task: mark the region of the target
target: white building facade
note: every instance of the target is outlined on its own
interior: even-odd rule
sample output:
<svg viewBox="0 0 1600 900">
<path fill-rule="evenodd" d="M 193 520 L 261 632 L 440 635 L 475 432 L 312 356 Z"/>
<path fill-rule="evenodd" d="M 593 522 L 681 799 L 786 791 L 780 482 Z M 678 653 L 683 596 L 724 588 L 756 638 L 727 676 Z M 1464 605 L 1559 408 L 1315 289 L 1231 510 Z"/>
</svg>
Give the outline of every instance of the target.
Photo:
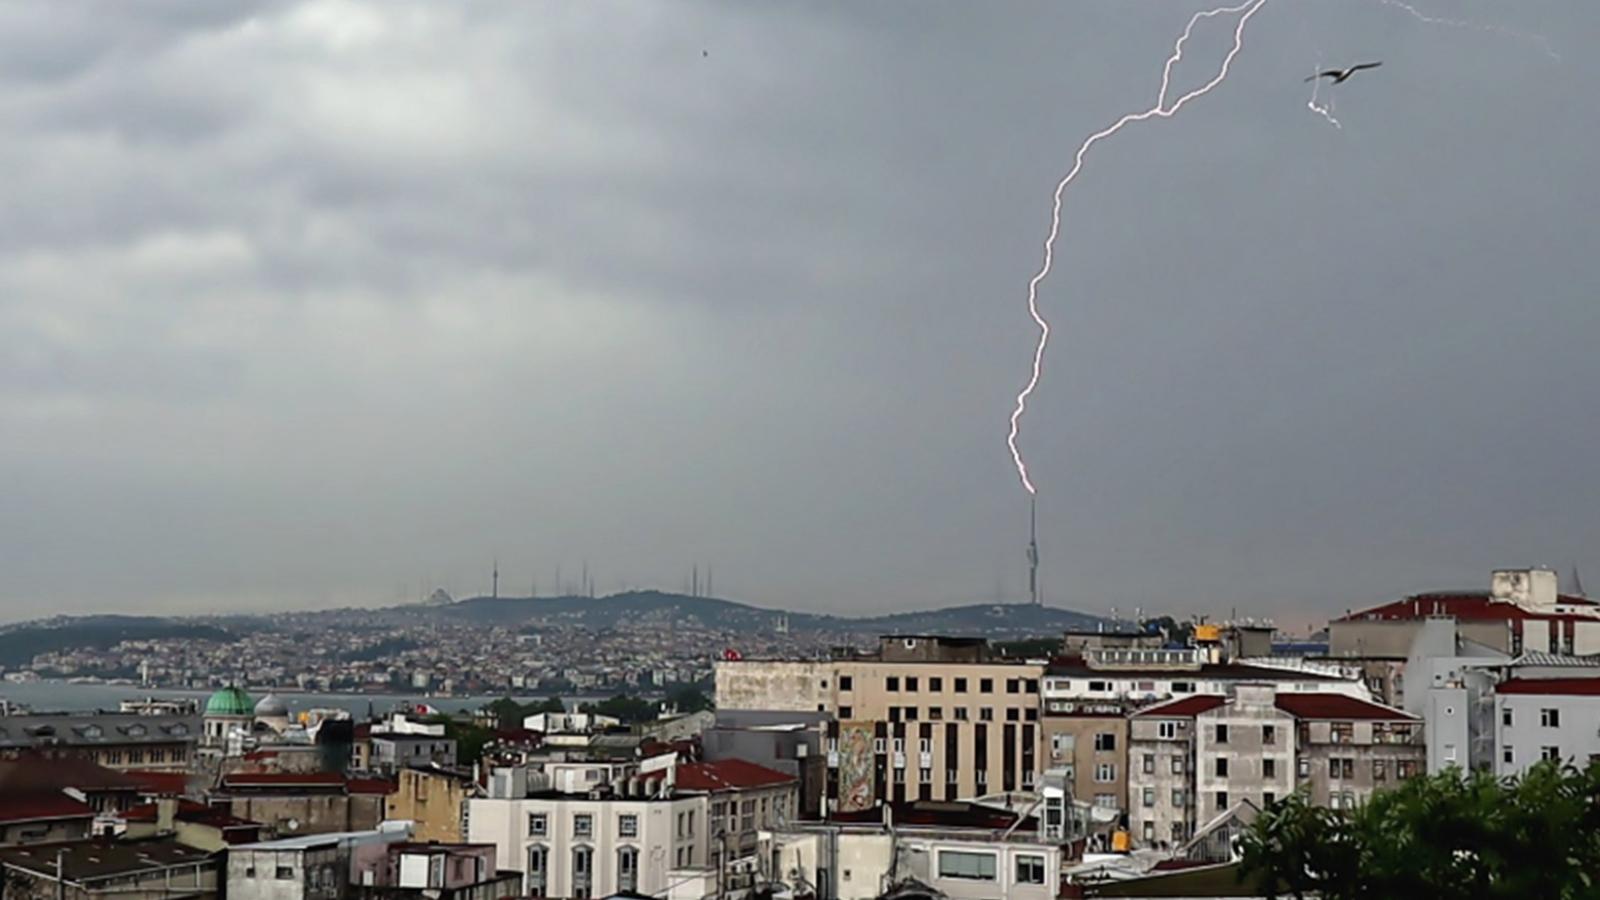
<svg viewBox="0 0 1600 900">
<path fill-rule="evenodd" d="M 1495 687 L 1495 773 L 1502 776 L 1520 774 L 1539 761 L 1548 759 L 1583 767 L 1600 758 L 1600 677 L 1574 678 L 1513 678 Z"/>
</svg>

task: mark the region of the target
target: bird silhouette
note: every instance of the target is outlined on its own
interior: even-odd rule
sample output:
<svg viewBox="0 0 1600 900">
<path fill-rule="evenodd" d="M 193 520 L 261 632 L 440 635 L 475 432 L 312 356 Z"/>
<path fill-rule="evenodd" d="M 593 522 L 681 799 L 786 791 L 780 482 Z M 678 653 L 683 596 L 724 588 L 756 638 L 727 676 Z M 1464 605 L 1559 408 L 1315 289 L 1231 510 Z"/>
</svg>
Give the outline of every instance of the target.
<svg viewBox="0 0 1600 900">
<path fill-rule="evenodd" d="M 1333 84 L 1341 84 L 1357 71 L 1376 68 L 1382 65 L 1381 61 L 1356 64 L 1344 69 L 1329 69 L 1303 79 L 1307 82 L 1324 77 L 1332 78 Z"/>
</svg>

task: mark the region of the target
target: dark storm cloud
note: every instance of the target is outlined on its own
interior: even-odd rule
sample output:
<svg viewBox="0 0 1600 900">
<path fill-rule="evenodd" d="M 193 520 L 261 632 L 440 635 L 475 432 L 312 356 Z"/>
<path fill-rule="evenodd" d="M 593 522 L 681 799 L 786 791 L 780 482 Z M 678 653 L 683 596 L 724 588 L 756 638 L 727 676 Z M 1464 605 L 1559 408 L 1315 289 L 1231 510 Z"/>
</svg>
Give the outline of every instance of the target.
<svg viewBox="0 0 1600 900">
<path fill-rule="evenodd" d="M 1084 135 L 1153 98 L 1162 59 L 1193 5 L 1112 3 L 601 6 L 503 3 L 0 4 L 0 459 L 12 482 L 0 519 L 7 615 L 37 609 L 175 609 L 388 601 L 426 587 L 479 590 L 491 555 L 513 585 L 594 564 L 603 589 L 676 582 L 694 559 L 715 563 L 719 588 L 757 602 L 823 609 L 883 609 L 1019 595 L 1025 506 L 1002 437 L 1032 342 L 1021 290 L 1038 262 L 1049 191 Z M 1056 272 L 1041 296 L 1059 330 L 1021 438 L 1039 483 L 1048 594 L 1058 604 L 1311 615 L 1417 588 L 1482 583 L 1493 565 L 1589 562 L 1599 534 L 1590 447 L 1600 435 L 1589 383 L 1597 312 L 1589 44 L 1600 13 L 1568 3 L 1430 9 L 1552 35 L 1563 61 L 1507 34 L 1425 25 L 1380 2 L 1272 2 L 1253 22 L 1230 81 L 1171 121 L 1144 125 L 1100 146 L 1068 198 Z M 1340 132 L 1305 109 L 1304 73 L 1351 58 L 1384 58 L 1386 67 L 1338 88 Z M 1229 30 L 1220 22 L 1198 33 L 1177 78 L 1195 84 L 1216 64 Z"/>
</svg>

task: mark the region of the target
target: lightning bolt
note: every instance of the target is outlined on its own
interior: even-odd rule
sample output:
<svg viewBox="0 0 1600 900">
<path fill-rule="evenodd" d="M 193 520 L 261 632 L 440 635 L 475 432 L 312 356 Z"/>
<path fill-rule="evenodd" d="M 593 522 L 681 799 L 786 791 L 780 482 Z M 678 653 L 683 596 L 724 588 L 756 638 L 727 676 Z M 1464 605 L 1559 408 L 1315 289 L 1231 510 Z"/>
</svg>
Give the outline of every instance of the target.
<svg viewBox="0 0 1600 900">
<path fill-rule="evenodd" d="M 1563 61 L 1561 55 L 1555 51 L 1547 37 L 1539 34 L 1520 31 L 1502 26 L 1478 23 L 1466 20 L 1431 16 L 1424 14 L 1410 4 L 1399 0 L 1378 0 L 1384 5 L 1403 10 L 1419 21 L 1429 24 L 1442 25 L 1511 37 L 1538 44 L 1551 59 L 1557 62 Z"/>
<path fill-rule="evenodd" d="M 1313 72 L 1312 80 L 1313 88 L 1312 94 L 1307 103 L 1308 109 L 1320 115 L 1331 125 L 1337 129 L 1342 130 L 1342 125 L 1332 112 L 1334 103 L 1330 92 L 1330 98 L 1324 106 L 1317 105 L 1321 85 L 1323 78 L 1314 76 L 1323 68 L 1320 56 L 1317 65 Z"/>
<path fill-rule="evenodd" d="M 1050 325 L 1040 312 L 1038 304 L 1038 287 L 1051 272 L 1055 242 L 1059 236 L 1064 192 L 1082 170 L 1087 153 L 1094 145 L 1116 133 L 1129 124 L 1155 118 L 1170 118 L 1190 101 L 1209 92 L 1226 78 L 1232 63 L 1242 47 L 1244 29 L 1251 18 L 1267 0 L 1248 0 L 1237 5 L 1201 11 L 1192 16 L 1165 63 L 1157 103 L 1145 111 L 1125 114 L 1113 124 L 1089 136 L 1078 148 L 1071 168 L 1054 188 L 1050 228 L 1043 245 L 1043 263 L 1028 285 L 1028 311 L 1040 331 L 1033 356 L 1030 378 L 1017 396 L 1011 417 L 1007 443 L 1023 486 L 1031 496 L 1037 493 L 1017 444 L 1020 417 L 1025 413 L 1027 401 L 1040 381 L 1043 356 L 1049 339 Z M 1232 46 L 1224 58 L 1216 75 L 1202 86 L 1181 96 L 1168 107 L 1167 100 L 1172 69 L 1182 57 L 1184 45 L 1200 20 L 1229 13 L 1241 13 L 1235 27 Z"/>
</svg>

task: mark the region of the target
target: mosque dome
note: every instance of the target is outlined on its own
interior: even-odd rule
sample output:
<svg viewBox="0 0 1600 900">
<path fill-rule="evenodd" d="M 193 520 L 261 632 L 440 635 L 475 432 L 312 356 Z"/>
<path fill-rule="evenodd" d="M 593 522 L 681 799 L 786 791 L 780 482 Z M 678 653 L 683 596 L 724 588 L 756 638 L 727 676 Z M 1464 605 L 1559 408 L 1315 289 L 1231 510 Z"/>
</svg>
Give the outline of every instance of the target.
<svg viewBox="0 0 1600 900">
<path fill-rule="evenodd" d="M 258 718 L 289 718 L 289 711 L 287 705 L 274 693 L 269 693 L 254 706 L 254 715 Z"/>
<path fill-rule="evenodd" d="M 242 689 L 234 685 L 230 685 L 215 692 L 208 700 L 205 706 L 204 716 L 220 716 L 247 717 L 252 716 L 255 706 L 249 695 Z"/>
</svg>

